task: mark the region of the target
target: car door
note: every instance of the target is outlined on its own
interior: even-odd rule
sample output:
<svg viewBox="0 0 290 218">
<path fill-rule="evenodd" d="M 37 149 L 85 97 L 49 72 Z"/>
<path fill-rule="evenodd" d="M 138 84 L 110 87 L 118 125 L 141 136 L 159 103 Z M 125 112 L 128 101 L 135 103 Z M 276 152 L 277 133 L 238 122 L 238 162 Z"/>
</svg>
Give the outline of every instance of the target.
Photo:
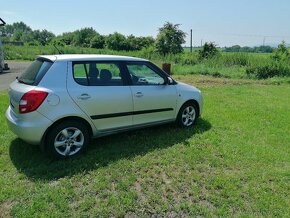
<svg viewBox="0 0 290 218">
<path fill-rule="evenodd" d="M 133 116 L 133 124 L 137 125 L 154 123 L 156 122 L 171 121 L 175 119 L 177 94 L 175 85 L 169 85 L 165 83 L 168 79 L 166 75 L 159 69 L 149 62 L 132 62 L 126 64 L 128 73 L 129 73 L 131 80 L 131 85 L 130 87 L 132 91 L 134 109 Z"/>
<path fill-rule="evenodd" d="M 70 68 L 69 71 L 73 75 L 68 77 L 67 88 L 70 95 L 78 106 L 91 118 L 98 131 L 103 131 L 112 130 L 132 126 L 132 114 L 130 113 L 133 109 L 133 104 L 131 90 L 130 88 L 126 83 L 124 79 L 120 64 L 117 62 L 98 62 L 78 61 L 69 63 Z"/>
</svg>

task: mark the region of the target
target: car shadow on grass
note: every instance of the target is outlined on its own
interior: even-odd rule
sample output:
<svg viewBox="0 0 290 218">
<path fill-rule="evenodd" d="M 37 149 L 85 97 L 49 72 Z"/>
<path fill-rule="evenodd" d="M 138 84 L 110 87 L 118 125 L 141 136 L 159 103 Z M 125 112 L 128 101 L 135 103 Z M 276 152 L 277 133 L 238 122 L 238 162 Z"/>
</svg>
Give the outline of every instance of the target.
<svg viewBox="0 0 290 218">
<path fill-rule="evenodd" d="M 38 146 L 30 145 L 17 138 L 11 142 L 10 149 L 10 157 L 13 163 L 19 172 L 25 174 L 29 179 L 36 180 L 44 180 L 49 181 L 68 176 L 72 176 L 81 172 L 88 172 L 106 166 L 111 163 L 123 159 L 128 159 L 136 157 L 158 149 L 165 149 L 179 143 L 188 144 L 187 140 L 193 136 L 198 134 L 202 134 L 210 129 L 211 125 L 207 120 L 200 118 L 194 127 L 186 129 L 179 128 L 174 125 L 165 125 L 154 127 L 123 133 L 113 135 L 95 139 L 92 140 L 86 153 L 78 157 L 64 160 L 54 160 L 41 152 Z"/>
</svg>

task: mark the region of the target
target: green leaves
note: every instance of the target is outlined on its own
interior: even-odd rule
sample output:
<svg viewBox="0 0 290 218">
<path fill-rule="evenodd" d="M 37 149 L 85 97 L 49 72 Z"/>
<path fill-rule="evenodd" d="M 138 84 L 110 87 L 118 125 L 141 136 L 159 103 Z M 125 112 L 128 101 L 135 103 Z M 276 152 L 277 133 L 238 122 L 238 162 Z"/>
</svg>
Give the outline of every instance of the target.
<svg viewBox="0 0 290 218">
<path fill-rule="evenodd" d="M 203 47 L 202 46 L 202 50 L 199 50 L 198 57 L 199 55 L 199 59 L 208 59 L 213 57 L 217 55 L 218 54 L 218 50 L 215 44 L 216 43 L 210 42 L 209 43 L 205 43 Z"/>
<path fill-rule="evenodd" d="M 34 45 L 48 45 L 48 44 L 55 36 L 52 32 L 45 30 L 32 30 L 29 26 L 22 22 L 17 22 L 10 25 L 8 24 L 2 28 L 1 29 L 2 34 L 5 38 L 6 40 L 11 41 L 20 41 L 26 43 L 30 43 Z"/>
<path fill-rule="evenodd" d="M 179 29 L 180 24 L 173 24 L 169 22 L 166 22 L 163 27 L 159 28 L 159 33 L 157 37 L 156 43 L 156 47 L 157 51 L 163 55 L 165 55 L 171 53 L 175 54 L 180 53 L 183 51 L 182 44 L 185 43 L 185 39 L 186 33 Z"/>
<path fill-rule="evenodd" d="M 290 65 L 289 67 L 290 61 L 290 54 L 286 46 L 285 41 L 282 41 L 278 46 L 278 48 L 274 50 L 274 53 L 266 64 L 246 68 L 246 73 L 249 77 L 253 76 L 259 79 L 265 79 L 275 77 L 290 77 Z"/>
<path fill-rule="evenodd" d="M 286 46 L 286 45 L 285 41 L 282 41 L 278 46 L 278 48 L 274 50 L 274 55 L 272 57 L 273 60 L 280 61 L 289 61 L 290 63 L 290 54 Z"/>
</svg>

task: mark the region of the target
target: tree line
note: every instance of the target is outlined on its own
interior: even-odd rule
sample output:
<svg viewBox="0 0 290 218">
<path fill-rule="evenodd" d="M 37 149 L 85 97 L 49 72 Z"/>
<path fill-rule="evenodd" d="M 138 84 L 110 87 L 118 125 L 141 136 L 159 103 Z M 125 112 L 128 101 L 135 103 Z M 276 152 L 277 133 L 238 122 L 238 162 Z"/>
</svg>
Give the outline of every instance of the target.
<svg viewBox="0 0 290 218">
<path fill-rule="evenodd" d="M 90 48 L 103 49 L 105 48 L 118 51 L 133 51 L 140 50 L 152 47 L 158 52 L 164 55 L 171 53 L 175 54 L 183 51 L 182 45 L 185 41 L 186 33 L 179 29 L 179 24 L 174 24 L 166 22 L 163 27 L 159 28 L 159 32 L 156 39 L 150 36 L 144 37 L 140 37 L 132 35 L 126 36 L 117 32 L 107 35 L 103 35 L 99 33 L 91 27 L 84 28 L 70 32 L 66 32 L 58 36 L 47 30 L 33 30 L 23 22 L 17 22 L 12 24 L 8 24 L 1 29 L 2 40 L 8 42 L 16 42 L 14 41 L 22 42 L 29 45 L 39 45 L 44 46 L 48 45 L 65 46 L 72 46 Z"/>
<path fill-rule="evenodd" d="M 6 25 L 0 29 L 2 41 L 7 42 L 13 42 L 18 41 L 16 42 L 21 42 L 33 45 L 48 45 L 55 36 L 53 33 L 46 30 L 32 30 L 29 26 L 22 22 L 17 22 L 15 23 Z"/>
<path fill-rule="evenodd" d="M 229 47 L 225 47 L 224 50 L 226 52 L 238 52 L 255 53 L 272 53 L 274 50 L 275 49 L 270 46 L 260 46 L 250 47 L 246 46 L 242 47 L 238 45 L 236 45 Z"/>
<path fill-rule="evenodd" d="M 145 37 L 141 36 L 140 37 L 132 35 L 126 36 L 117 32 L 107 35 L 103 35 L 99 33 L 91 27 L 84 28 L 70 32 L 66 32 L 56 36 L 56 35 L 46 29 L 42 30 L 34 30 L 23 22 L 15 22 L 17 23 L 9 24 L 0 28 L 2 41 L 7 42 L 21 42 L 25 44 L 37 46 L 55 45 L 60 47 L 65 46 L 70 46 L 101 49 L 108 49 L 118 51 L 136 51 L 149 48 L 163 55 L 170 54 L 175 54 L 183 52 L 182 44 L 185 43 L 185 39 L 186 33 L 180 29 L 180 24 L 174 24 L 167 22 L 160 28 L 156 38 L 149 36 Z M 242 52 L 265 53 L 271 53 L 275 50 L 270 46 L 244 47 L 237 45 L 226 47 L 222 51 L 229 52 Z M 205 57 L 210 56 L 217 51 L 217 46 L 213 43 L 205 43 L 200 53 L 198 54 Z M 208 50 L 211 51 L 209 56 Z"/>
</svg>

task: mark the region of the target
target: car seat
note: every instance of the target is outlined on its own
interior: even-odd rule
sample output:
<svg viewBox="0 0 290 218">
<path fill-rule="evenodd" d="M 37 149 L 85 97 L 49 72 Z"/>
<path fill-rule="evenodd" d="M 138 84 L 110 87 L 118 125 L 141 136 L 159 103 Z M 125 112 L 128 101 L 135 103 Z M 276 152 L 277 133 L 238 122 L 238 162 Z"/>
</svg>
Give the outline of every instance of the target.
<svg viewBox="0 0 290 218">
<path fill-rule="evenodd" d="M 102 69 L 100 72 L 100 81 L 101 85 L 108 85 L 111 81 L 112 77 L 112 73 L 108 70 L 106 69 Z"/>
</svg>

